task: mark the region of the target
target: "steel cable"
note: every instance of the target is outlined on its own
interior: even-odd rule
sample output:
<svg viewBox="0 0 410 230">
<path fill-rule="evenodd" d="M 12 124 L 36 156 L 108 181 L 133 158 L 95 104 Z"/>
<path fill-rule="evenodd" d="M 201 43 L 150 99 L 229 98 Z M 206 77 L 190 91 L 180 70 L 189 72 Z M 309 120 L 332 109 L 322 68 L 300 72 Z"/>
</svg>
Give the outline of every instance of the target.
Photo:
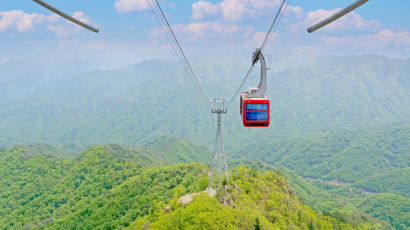
<svg viewBox="0 0 410 230">
<path fill-rule="evenodd" d="M 269 28 L 268 32 L 265 37 L 262 44 L 260 49 L 261 51 L 262 52 L 266 46 L 266 44 L 270 41 L 271 37 L 284 13 L 286 9 L 288 4 L 285 4 L 287 0 L 283 0 L 274 18 L 270 27 Z M 254 67 L 255 63 L 252 63 L 252 64 L 242 81 L 240 85 L 234 94 L 229 102 L 228 106 L 230 106 L 231 102 L 233 101 L 240 91 L 248 78 Z"/>
<path fill-rule="evenodd" d="M 209 103 L 209 97 L 206 93 L 199 81 L 198 78 L 193 70 L 193 69 L 185 54 L 171 26 L 162 9 L 157 0 L 152 0 L 155 4 L 159 11 L 164 23 L 168 29 L 170 33 L 172 39 L 175 43 L 177 47 L 177 50 L 179 50 L 181 57 L 181 59 L 184 64 L 183 64 L 189 75 L 193 76 L 194 83 L 197 88 L 207 103 L 208 105 Z M 151 9 L 153 8 L 150 5 Z"/>
</svg>

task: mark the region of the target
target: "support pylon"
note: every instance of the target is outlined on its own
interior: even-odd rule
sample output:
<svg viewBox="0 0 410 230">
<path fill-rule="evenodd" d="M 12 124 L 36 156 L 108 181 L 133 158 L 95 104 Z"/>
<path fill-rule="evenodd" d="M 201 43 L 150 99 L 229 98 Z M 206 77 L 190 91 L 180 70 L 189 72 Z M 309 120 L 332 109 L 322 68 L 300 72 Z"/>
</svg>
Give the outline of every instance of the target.
<svg viewBox="0 0 410 230">
<path fill-rule="evenodd" d="M 211 191 L 213 184 L 217 189 L 221 184 L 221 180 L 223 177 L 223 173 L 225 173 L 227 183 L 229 186 L 229 177 L 225 154 L 224 149 L 224 142 L 222 132 L 222 114 L 226 114 L 227 110 L 226 103 L 228 103 L 227 99 L 222 100 L 218 99 L 216 100 L 211 100 L 212 108 L 212 113 L 217 114 L 218 119 L 217 122 L 217 133 L 215 141 L 215 145 L 214 154 L 212 160 L 211 173 L 210 171 L 208 190 Z"/>
</svg>

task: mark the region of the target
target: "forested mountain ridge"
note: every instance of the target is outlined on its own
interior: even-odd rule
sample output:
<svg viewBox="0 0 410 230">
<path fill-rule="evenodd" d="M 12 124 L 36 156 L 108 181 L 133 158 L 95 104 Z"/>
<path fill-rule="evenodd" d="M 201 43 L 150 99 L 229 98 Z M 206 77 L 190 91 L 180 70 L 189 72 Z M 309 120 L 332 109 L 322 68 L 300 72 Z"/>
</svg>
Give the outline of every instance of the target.
<svg viewBox="0 0 410 230">
<path fill-rule="evenodd" d="M 114 226 L 127 221 L 132 221 L 136 216 L 148 214 L 149 209 L 156 199 L 166 201 L 167 197 L 172 196 L 172 188 L 179 184 L 185 185 L 189 189 L 198 185 L 198 178 L 206 174 L 206 169 L 203 165 L 197 164 L 146 167 L 147 162 L 137 163 L 134 156 L 127 160 L 130 156 L 129 152 L 123 152 L 121 148 L 113 149 L 111 145 L 91 147 L 73 160 L 62 160 L 47 156 L 22 157 L 21 148 L 15 148 L 11 151 L 1 160 L 0 169 L 0 208 L 0 226 L 5 229 L 36 228 L 54 229 L 59 228 L 94 228 L 100 226 Z M 170 174 L 175 176 L 166 176 Z"/>
<path fill-rule="evenodd" d="M 309 205 L 316 210 L 326 211 L 331 206 L 337 207 L 341 204 L 346 203 L 354 204 L 355 208 L 387 221 L 399 229 L 407 229 L 410 225 L 408 213 L 409 213 L 410 199 L 409 195 L 410 179 L 409 167 L 410 163 L 410 124 L 401 124 L 392 126 L 368 128 L 357 131 L 348 131 L 313 135 L 305 137 L 274 139 L 268 141 L 251 143 L 246 147 L 240 149 L 234 154 L 234 158 L 241 157 L 242 163 L 249 159 L 258 159 L 276 166 L 284 166 L 300 176 L 312 181 L 309 185 L 305 182 L 301 189 L 297 189 Z M 293 180 L 294 176 L 288 177 L 294 186 L 302 183 L 303 179 Z M 384 201 L 377 204 L 379 197 L 386 197 Z M 311 186 L 311 184 L 317 186 L 321 192 Z M 307 191 L 311 191 L 308 196 Z"/>
<path fill-rule="evenodd" d="M 202 164 L 196 163 L 171 165 L 167 166 L 151 166 L 152 162 L 158 163 L 144 157 L 151 156 L 156 160 L 156 155 L 149 155 L 141 151 L 116 145 L 98 145 L 90 148 L 71 160 L 63 160 L 46 153 L 46 157 L 39 154 L 29 157 L 24 156 L 23 148 L 17 147 L 6 152 L 4 157 L 0 159 L 0 227 L 7 229 L 33 229 L 106 228 L 115 229 L 128 226 L 141 218 L 151 215 L 155 210 L 162 210 L 168 202 L 172 202 L 176 192 L 183 188 L 184 193 L 200 192 L 207 186 L 209 169 Z M 311 224 L 322 230 L 326 226 L 346 226 L 359 229 L 365 226 L 372 226 L 377 229 L 383 229 L 384 224 L 376 222 L 370 219 L 364 219 L 356 223 L 347 223 L 330 217 L 326 217 L 316 213 L 299 201 L 284 178 L 271 171 L 262 175 L 255 171 L 244 169 L 232 170 L 233 175 L 239 176 L 236 181 L 242 187 L 243 195 L 238 197 L 237 204 L 246 209 L 253 208 L 261 198 L 260 195 L 274 199 L 263 206 L 275 213 L 279 209 L 281 214 L 277 218 L 277 223 L 286 226 L 302 226 Z M 261 226 L 269 223 L 264 220 L 269 217 L 261 213 L 248 214 L 242 211 L 242 215 L 255 221 L 258 216 Z M 205 202 L 208 208 L 220 208 L 216 201 L 205 198 L 201 202 Z M 288 209 L 281 199 L 287 200 L 292 208 Z M 244 220 L 236 216 L 233 223 L 240 222 Z M 248 198 L 257 199 L 249 202 Z M 228 206 L 225 211 L 231 212 Z M 165 136 L 162 141 L 170 138 Z M 303 216 L 302 220 L 297 216 Z"/>
<path fill-rule="evenodd" d="M 162 160 L 169 164 L 173 163 L 186 162 L 201 162 L 207 164 L 211 161 L 212 153 L 208 148 L 202 146 L 198 146 L 180 138 L 174 137 L 173 136 L 165 135 L 152 142 L 145 144 L 144 148 L 150 151 L 157 153 L 162 156 Z"/>
<path fill-rule="evenodd" d="M 410 198 L 399 195 L 399 193 L 370 193 L 355 186 L 355 184 L 338 184 L 318 181 L 309 182 L 293 173 L 289 170 L 283 167 L 277 167 L 269 166 L 277 169 L 283 174 L 295 189 L 296 193 L 301 197 L 303 201 L 313 209 L 332 216 L 347 222 L 355 222 L 363 218 L 367 218 L 364 212 L 380 220 L 384 220 L 397 229 L 406 230 L 410 225 L 410 213 L 408 207 L 410 207 Z"/>
<path fill-rule="evenodd" d="M 405 169 L 409 167 L 410 163 L 410 124 L 402 124 L 393 126 L 374 128 L 369 128 L 357 131 L 326 133 L 304 137 L 299 137 L 284 139 L 273 139 L 268 142 L 257 142 L 251 143 L 234 154 L 235 158 L 241 157 L 255 159 L 259 159 L 274 165 L 282 165 L 290 169 L 301 176 L 319 178 L 330 180 L 336 179 L 342 182 L 357 182 L 378 174 L 387 173 L 397 169 Z"/>
<path fill-rule="evenodd" d="M 213 229 L 322 229 L 378 229 L 389 228 L 389 226 L 378 223 L 371 223 L 369 219 L 360 222 L 353 225 L 344 223 L 342 221 L 316 213 L 307 206 L 300 202 L 295 195 L 292 187 L 280 176 L 272 171 L 266 171 L 262 174 L 253 169 L 248 169 L 243 166 L 231 171 L 231 177 L 238 188 L 228 188 L 226 193 L 220 190 L 215 197 L 211 197 L 206 193 L 195 194 L 191 203 L 184 203 L 178 202 L 181 195 L 185 194 L 183 186 L 177 190 L 167 209 L 164 204 L 148 216 L 139 218 L 129 229 L 190 229 L 194 228 Z"/>
<path fill-rule="evenodd" d="M 17 80 L 26 73 L 22 70 L 10 71 L 2 76 L 4 90 L 0 90 L 0 96 L 4 99 L 0 105 L 0 144 L 6 146 L 17 144 L 47 143 L 74 151 L 78 151 L 93 144 L 110 142 L 128 145 L 143 144 L 151 142 L 164 135 L 169 134 L 187 139 L 195 143 L 211 146 L 213 140 L 212 121 L 210 112 L 181 68 L 172 61 L 153 60 L 121 69 L 99 70 L 69 74 L 53 71 L 55 79 L 48 75 L 44 77 L 42 71 L 34 71 L 31 81 L 27 81 L 27 85 Z M 224 131 L 228 148 L 235 146 L 240 142 L 256 137 L 265 139 L 306 135 L 314 133 L 355 129 L 378 125 L 387 125 L 410 120 L 410 105 L 409 60 L 391 59 L 370 54 L 358 56 L 334 56 L 303 50 L 292 50 L 272 56 L 275 65 L 268 74 L 268 96 L 271 100 L 271 128 L 260 130 L 242 129 L 235 100 L 227 116 Z M 209 94 L 215 97 L 231 97 L 248 65 L 248 57 L 244 57 L 242 62 L 227 60 L 216 61 L 217 57 L 198 57 L 194 68 L 201 73 L 200 78 Z M 257 85 L 258 74 L 256 70 L 245 87 Z M 30 84 L 34 79 L 40 82 Z"/>
<path fill-rule="evenodd" d="M 386 173 L 378 174 L 357 182 L 353 184 L 353 186 L 365 189 L 372 192 L 377 193 L 387 192 L 392 193 L 399 194 L 405 197 L 410 198 L 410 188 L 409 184 L 410 178 L 410 166 L 402 169 L 396 169 Z"/>
<path fill-rule="evenodd" d="M 169 135 L 186 138 L 191 142 L 211 148 L 215 136 L 210 110 L 204 104 L 181 68 L 172 61 L 152 60 L 123 68 L 99 70 L 83 63 L 75 70 L 62 71 L 54 64 L 49 70 L 36 67 L 19 68 L 25 63 L 22 59 L 17 63 L 0 64 L 0 146 L 9 147 L 20 144 L 11 150 L 0 150 L 0 161 L 9 161 L 0 166 L 2 175 L 12 175 L 0 179 L 2 188 L 0 198 L 6 204 L 0 214 L 11 220 L 22 221 L 30 226 L 52 226 L 49 222 L 63 224 L 62 216 L 70 216 L 66 221 L 72 224 L 86 214 L 98 219 L 104 214 L 91 213 L 84 207 L 98 197 L 105 200 L 104 193 L 155 166 L 147 175 L 156 175 L 154 170 L 184 170 L 167 168 L 169 164 L 194 161 L 209 164 L 210 151 Z M 268 75 L 268 96 L 271 100 L 271 126 L 266 129 L 242 129 L 235 100 L 224 120 L 224 136 L 228 157 L 235 159 L 234 166 L 248 164 L 253 167 L 271 171 L 278 165 L 285 166 L 298 175 L 313 179 L 307 184 L 292 181 L 298 194 L 316 211 L 325 211 L 344 222 L 356 222 L 351 217 L 362 211 L 387 221 L 399 229 L 410 227 L 407 219 L 408 190 L 410 98 L 410 59 L 391 59 L 376 55 L 336 56 L 303 50 L 293 50 L 273 56 L 275 65 Z M 217 62 L 215 56 L 197 58 L 194 68 L 199 71 L 204 87 L 215 97 L 230 97 L 250 63 L 227 60 Z M 257 85 L 259 72 L 255 70 L 246 87 Z M 61 198 L 47 195 L 50 191 L 54 194 L 68 193 Z M 131 223 L 136 213 L 124 219 L 124 223 Z M 325 197 L 315 202 L 315 193 Z M 73 62 L 68 62 L 63 68 L 70 68 Z M 89 148 L 97 143 L 120 143 L 99 145 Z M 197 171 L 208 170 L 202 164 Z M 173 195 L 167 193 L 164 197 L 171 199 Z M 33 218 L 23 218 L 28 212 Z M 124 170 L 123 175 L 116 170 Z M 187 181 L 194 180 L 189 175 Z M 330 206 L 338 207 L 331 211 Z M 97 207 L 103 204 L 96 202 Z"/>
</svg>

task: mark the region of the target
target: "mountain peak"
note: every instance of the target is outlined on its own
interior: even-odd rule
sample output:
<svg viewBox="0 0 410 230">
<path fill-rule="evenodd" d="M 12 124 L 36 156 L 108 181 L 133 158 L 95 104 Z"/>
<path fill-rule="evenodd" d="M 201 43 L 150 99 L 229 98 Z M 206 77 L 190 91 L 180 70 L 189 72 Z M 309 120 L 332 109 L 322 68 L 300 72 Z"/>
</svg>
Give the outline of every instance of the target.
<svg viewBox="0 0 410 230">
<path fill-rule="evenodd" d="M 185 187 L 179 186 L 174 189 L 174 198 L 170 200 L 169 205 L 160 206 L 153 210 L 152 214 L 138 220 L 130 226 L 135 229 L 145 228 L 154 229 L 189 229 L 199 227 L 206 229 L 314 229 L 355 229 L 353 226 L 331 217 L 316 213 L 307 206 L 303 204 L 295 194 L 293 189 L 284 178 L 272 171 L 267 171 L 262 174 L 255 170 L 240 166 L 232 171 L 231 180 L 235 182 L 235 186 L 226 186 L 225 189 L 217 189 L 214 197 L 209 196 L 207 192 L 194 193 L 190 196 L 184 196 Z M 191 201 L 184 204 L 180 203 L 181 197 L 189 197 Z M 378 223 L 370 224 L 368 225 L 380 230 Z"/>
<path fill-rule="evenodd" d="M 186 140 L 176 137 L 168 135 L 164 135 L 156 140 L 143 146 L 148 150 L 160 154 L 164 161 L 169 163 L 184 162 L 198 162 L 209 163 L 212 155 L 211 151 L 205 147 L 195 145 Z"/>
<path fill-rule="evenodd" d="M 27 145 L 17 145 L 10 151 L 13 152 L 18 152 L 19 156 L 22 158 L 32 158 L 40 156 L 48 157 L 49 158 L 62 159 L 67 158 L 68 154 L 59 149 L 56 148 L 50 145 L 42 143 L 37 143 L 39 144 Z"/>
</svg>

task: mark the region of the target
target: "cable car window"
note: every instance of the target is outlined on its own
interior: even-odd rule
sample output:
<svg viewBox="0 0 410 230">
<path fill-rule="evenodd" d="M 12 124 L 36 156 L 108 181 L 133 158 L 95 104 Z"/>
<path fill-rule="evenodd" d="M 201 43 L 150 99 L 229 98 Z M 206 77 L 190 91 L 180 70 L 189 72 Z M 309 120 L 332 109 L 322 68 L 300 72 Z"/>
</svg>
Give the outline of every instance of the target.
<svg viewBox="0 0 410 230">
<path fill-rule="evenodd" d="M 269 116 L 268 113 L 269 112 L 246 112 L 246 120 L 251 121 L 267 121 Z"/>
<path fill-rule="evenodd" d="M 246 110 L 268 110 L 268 104 L 247 104 L 246 106 Z"/>
</svg>

